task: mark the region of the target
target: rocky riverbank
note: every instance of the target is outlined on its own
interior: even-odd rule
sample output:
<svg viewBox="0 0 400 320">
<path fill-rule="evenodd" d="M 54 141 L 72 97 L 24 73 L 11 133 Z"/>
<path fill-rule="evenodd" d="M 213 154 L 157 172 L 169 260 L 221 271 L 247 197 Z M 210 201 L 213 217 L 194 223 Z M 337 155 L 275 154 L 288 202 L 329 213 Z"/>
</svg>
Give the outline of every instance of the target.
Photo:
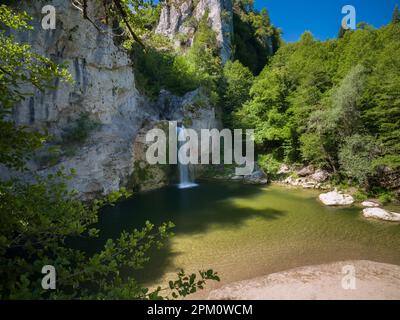
<svg viewBox="0 0 400 320">
<path fill-rule="evenodd" d="M 294 186 L 298 187 L 302 187 L 306 189 L 329 189 L 332 187 L 329 182 L 330 173 L 322 169 L 318 169 L 311 165 L 306 167 L 298 168 L 282 164 L 280 168 L 277 173 L 277 177 L 274 182 L 281 184 Z"/>
<path fill-rule="evenodd" d="M 235 165 L 226 165 L 222 164 L 220 165 L 209 165 L 197 166 L 196 171 L 196 177 L 206 180 L 230 181 L 256 185 L 265 185 L 269 183 L 268 177 L 266 173 L 255 163 L 253 172 L 249 175 L 243 176 L 239 176 L 235 174 Z"/>
</svg>

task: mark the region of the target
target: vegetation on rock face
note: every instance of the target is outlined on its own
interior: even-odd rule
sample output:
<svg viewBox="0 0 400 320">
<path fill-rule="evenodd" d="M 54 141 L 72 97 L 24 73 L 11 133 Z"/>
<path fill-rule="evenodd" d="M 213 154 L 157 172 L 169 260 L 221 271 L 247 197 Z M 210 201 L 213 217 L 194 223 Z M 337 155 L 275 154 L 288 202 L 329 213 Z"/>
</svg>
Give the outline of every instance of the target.
<svg viewBox="0 0 400 320">
<path fill-rule="evenodd" d="M 81 113 L 76 121 L 70 126 L 65 129 L 62 137 L 62 144 L 71 144 L 84 142 L 88 137 L 91 131 L 97 128 L 99 124 L 90 118 L 90 115 L 87 113 Z"/>
<path fill-rule="evenodd" d="M 193 43 L 190 49 L 185 52 L 174 49 L 169 40 L 160 35 L 153 34 L 145 41 L 146 45 L 145 51 L 130 41 L 126 42 L 125 46 L 132 50 L 132 54 L 135 68 L 138 88 L 151 97 L 157 97 L 161 89 L 165 89 L 177 95 L 182 95 L 199 87 L 207 89 L 210 97 L 214 97 L 216 103 L 218 94 L 217 89 L 221 76 L 222 65 L 219 55 L 219 50 L 216 39 L 216 34 L 208 24 L 208 12 L 205 12 L 204 16 L 198 23 L 197 30 L 194 36 Z"/>
<path fill-rule="evenodd" d="M 69 237 L 98 237 L 99 230 L 90 227 L 97 222 L 99 209 L 105 205 L 114 205 L 119 198 L 130 196 L 124 189 L 111 193 L 104 199 L 86 203 L 78 200 L 76 192 L 67 188 L 67 182 L 74 174 L 74 170 L 69 174 L 59 171 L 46 177 L 39 176 L 32 172 L 34 179 L 28 182 L 14 178 L 10 180 L 0 180 L 0 299 L 38 299 L 42 298 L 61 299 L 160 299 L 168 297 L 175 298 L 193 293 L 203 288 L 206 280 L 220 280 L 212 270 L 202 271 L 197 274 L 187 275 L 182 271 L 177 274 L 177 279 L 169 282 L 169 287 L 150 290 L 140 285 L 132 276 L 133 271 L 143 268 L 148 259 L 149 250 L 154 247 L 160 248 L 171 234 L 172 223 L 163 224 L 157 228 L 149 222 L 140 230 L 122 233 L 118 239 L 114 240 L 109 239 L 101 252 L 91 255 L 66 245 L 65 240 Z M 27 170 L 26 161 L 45 142 L 46 137 L 37 132 L 16 126 L 9 118 L 13 107 L 31 93 L 21 90 L 30 84 L 41 90 L 51 87 L 52 80 L 60 77 L 67 81 L 71 79 L 66 69 L 58 66 L 48 59 L 31 52 L 30 46 L 18 44 L 5 32 L 5 28 L 12 28 L 21 31 L 29 27 L 27 14 L 14 12 L 6 6 L 0 5 L 0 164 L 10 169 L 21 171 Z M 83 115 L 68 133 L 68 140 L 74 143 L 84 139 L 91 128 L 87 118 Z M 56 290 L 42 290 L 42 268 L 47 265 L 55 266 L 57 276 Z"/>
<path fill-rule="evenodd" d="M 90 118 L 90 114 L 86 112 L 82 112 L 74 122 L 66 127 L 59 138 L 51 137 L 47 137 L 47 143 L 37 151 L 34 157 L 35 163 L 39 165 L 40 168 L 44 168 L 54 166 L 59 163 L 63 156 L 72 157 L 76 155 L 79 147 L 83 145 L 87 140 L 90 134 L 100 126 L 100 124 Z"/>
<path fill-rule="evenodd" d="M 28 83 L 40 90 L 51 87 L 51 80 L 55 77 L 61 77 L 67 80 L 72 80 L 64 68 L 58 66 L 48 59 L 31 52 L 29 45 L 21 44 L 14 41 L 12 37 L 6 35 L 6 29 L 10 28 L 21 31 L 32 28 L 28 24 L 30 19 L 26 13 L 13 13 L 6 5 L 0 5 L 0 163 L 16 169 L 21 169 L 26 161 L 31 155 L 30 151 L 39 147 L 43 141 L 43 137 L 40 133 L 30 132 L 25 128 L 21 126 L 15 126 L 10 120 L 12 109 L 16 104 L 28 96 L 31 93 L 22 91 L 21 86 Z"/>
<path fill-rule="evenodd" d="M 234 0 L 234 7 L 233 19 L 234 29 L 234 58 L 250 69 L 255 74 L 259 74 L 268 61 L 270 57 L 274 54 L 281 44 L 280 35 L 280 31 L 276 28 L 272 26 L 267 10 L 264 8 L 259 12 L 254 9 L 254 0 Z"/>
<path fill-rule="evenodd" d="M 400 55 L 396 54 L 400 49 L 400 24 L 395 22 L 379 29 L 365 28 L 346 32 L 342 38 L 323 42 L 315 40 L 311 34 L 306 31 L 298 42 L 283 45 L 269 63 L 255 80 L 250 90 L 250 99 L 234 114 L 235 126 L 255 128 L 255 141 L 261 154 L 268 154 L 273 157 L 273 161 L 311 163 L 334 172 L 343 180 L 370 188 L 379 169 L 385 166 L 395 169 L 400 168 L 400 98 Z"/>
<path fill-rule="evenodd" d="M 176 50 L 169 41 L 162 36 L 151 32 L 145 36 L 146 51 L 141 50 L 140 46 L 136 45 L 131 41 L 126 42 L 126 47 L 133 49 L 133 59 L 135 63 L 135 72 L 139 88 L 149 96 L 156 97 L 161 89 L 166 89 L 177 95 L 182 95 L 201 86 L 209 90 L 209 94 L 215 103 L 229 99 L 230 106 L 226 110 L 227 114 L 247 98 L 248 93 L 242 89 L 248 86 L 248 81 L 252 76 L 247 69 L 250 69 L 253 74 L 257 74 L 264 67 L 268 60 L 280 45 L 280 32 L 271 25 L 266 9 L 258 12 L 253 8 L 253 2 L 235 1 L 234 18 L 234 42 L 233 49 L 235 63 L 228 68 L 235 69 L 230 72 L 227 68 L 223 70 L 216 34 L 209 25 L 207 10 L 198 22 L 194 17 L 188 18 L 185 22 L 190 23 L 194 28 L 193 42 L 188 50 Z M 245 82 L 241 89 L 242 97 L 238 99 L 239 93 L 232 92 L 231 79 L 226 78 L 236 71 L 244 71 L 242 78 Z M 236 95 L 231 99 L 225 92 L 225 85 L 227 85 L 230 93 Z M 158 11 L 160 5 L 156 5 L 153 10 Z M 248 67 L 238 69 L 240 64 Z M 153 23 L 153 32 L 156 27 Z"/>
</svg>

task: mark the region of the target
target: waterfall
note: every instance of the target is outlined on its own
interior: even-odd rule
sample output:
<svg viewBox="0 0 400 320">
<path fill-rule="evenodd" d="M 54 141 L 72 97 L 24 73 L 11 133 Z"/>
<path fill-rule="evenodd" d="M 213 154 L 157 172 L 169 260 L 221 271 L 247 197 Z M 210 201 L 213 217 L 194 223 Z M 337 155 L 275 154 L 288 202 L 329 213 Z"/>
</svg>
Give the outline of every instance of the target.
<svg viewBox="0 0 400 320">
<path fill-rule="evenodd" d="M 195 184 L 190 171 L 189 165 L 183 164 L 180 163 L 179 158 L 179 154 L 178 156 L 178 160 L 179 180 L 178 189 L 183 189 L 192 188 L 197 186 L 197 184 Z M 181 133 L 184 136 L 185 128 L 182 123 L 182 125 L 181 126 L 177 126 L 178 148 L 177 153 L 181 147 L 185 142 L 186 141 L 180 141 L 179 137 L 180 137 Z"/>
</svg>

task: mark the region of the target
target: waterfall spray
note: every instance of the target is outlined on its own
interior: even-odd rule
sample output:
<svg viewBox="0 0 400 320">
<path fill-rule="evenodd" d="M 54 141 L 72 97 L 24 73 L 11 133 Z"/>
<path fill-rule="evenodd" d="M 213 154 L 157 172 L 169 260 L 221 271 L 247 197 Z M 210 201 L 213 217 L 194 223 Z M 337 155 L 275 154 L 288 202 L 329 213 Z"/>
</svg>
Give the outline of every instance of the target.
<svg viewBox="0 0 400 320">
<path fill-rule="evenodd" d="M 185 164 L 182 164 L 179 160 L 179 156 L 178 159 L 179 181 L 178 188 L 180 189 L 184 189 L 196 187 L 197 185 L 194 181 L 194 180 L 190 171 L 189 165 Z M 178 126 L 177 127 L 178 146 L 177 153 L 180 148 L 185 142 L 186 141 L 179 141 L 182 139 L 179 139 L 180 135 L 184 135 L 185 131 L 185 128 L 182 123 L 182 125 Z"/>
</svg>

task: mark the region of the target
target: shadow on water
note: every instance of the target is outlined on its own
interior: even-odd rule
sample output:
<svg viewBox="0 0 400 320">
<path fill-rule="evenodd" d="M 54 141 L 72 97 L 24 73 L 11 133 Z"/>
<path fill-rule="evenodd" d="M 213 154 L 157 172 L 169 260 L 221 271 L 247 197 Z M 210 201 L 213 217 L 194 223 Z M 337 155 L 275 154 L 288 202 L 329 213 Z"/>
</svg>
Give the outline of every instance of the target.
<svg viewBox="0 0 400 320">
<path fill-rule="evenodd" d="M 268 220 L 276 219 L 284 215 L 283 211 L 272 209 L 265 209 L 261 210 L 234 205 L 230 199 L 237 198 L 250 198 L 262 192 L 262 188 L 234 183 L 229 184 L 223 183 L 202 183 L 198 187 L 190 189 L 178 189 L 175 185 L 158 190 L 136 194 L 131 198 L 118 204 L 114 207 L 104 208 L 100 214 L 99 221 L 95 226 L 100 230 L 100 237 L 96 239 L 72 239 L 71 244 L 91 254 L 102 249 L 107 239 L 116 239 L 122 231 L 130 231 L 136 228 L 141 228 L 147 220 L 158 226 L 163 222 L 172 221 L 176 226 L 173 230 L 175 234 L 198 234 L 204 232 L 211 226 L 216 226 L 220 229 L 225 228 L 239 227 L 244 221 L 255 217 Z M 172 252 L 169 242 L 161 249 L 151 253 L 151 260 L 147 269 L 152 272 L 138 272 L 140 281 L 149 281 L 158 279 L 172 265 L 174 258 L 179 252 Z"/>
</svg>

